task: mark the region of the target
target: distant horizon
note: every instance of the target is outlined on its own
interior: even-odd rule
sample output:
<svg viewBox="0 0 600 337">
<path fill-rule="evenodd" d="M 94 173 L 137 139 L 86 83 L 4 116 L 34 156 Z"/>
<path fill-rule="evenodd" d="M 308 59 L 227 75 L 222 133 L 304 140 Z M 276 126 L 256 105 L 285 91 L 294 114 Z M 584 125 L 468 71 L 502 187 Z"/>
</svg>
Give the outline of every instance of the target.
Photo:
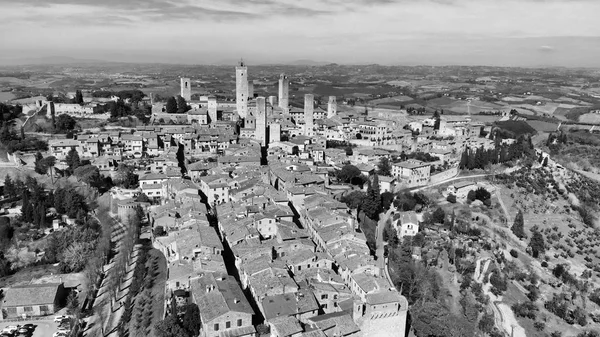
<svg viewBox="0 0 600 337">
<path fill-rule="evenodd" d="M 254 63 L 246 58 L 241 58 L 237 61 L 229 60 L 201 63 L 167 62 L 169 61 L 135 61 L 96 59 L 83 59 L 66 56 L 53 55 L 46 57 L 34 58 L 11 62 L 6 63 L 5 60 L 0 59 L 0 67 L 44 66 L 67 66 L 71 65 L 80 66 L 100 64 L 122 64 L 133 65 L 137 64 L 144 65 L 194 66 L 217 66 L 219 67 L 236 66 L 242 59 L 248 67 L 257 66 L 280 66 L 317 67 L 331 65 L 333 64 L 343 66 L 366 66 L 373 65 L 389 67 L 482 67 L 505 68 L 544 69 L 560 68 L 569 69 L 583 69 L 600 70 L 600 65 L 596 66 L 573 66 L 551 65 L 525 65 L 521 66 L 511 65 L 475 64 L 433 64 L 405 63 L 391 64 L 372 62 L 351 63 L 302 59 L 285 62 L 258 62 Z"/>
<path fill-rule="evenodd" d="M 295 60 L 321 60 L 341 64 L 496 66 L 501 67 L 551 67 L 592 68 L 600 67 L 600 27 L 597 23 L 600 1 L 584 0 L 441 0 L 305 0 L 300 2 L 291 0 L 183 0 L 176 2 L 165 0 L 49 0 L 42 2 L 38 0 L 0 0 L 3 16 L 0 27 L 5 33 L 0 35 L 0 44 L 3 48 L 0 64 L 16 64 L 16 60 L 57 55 L 65 55 L 80 59 L 98 59 L 110 62 L 184 64 L 219 64 L 242 57 L 252 64 L 285 64 Z"/>
</svg>

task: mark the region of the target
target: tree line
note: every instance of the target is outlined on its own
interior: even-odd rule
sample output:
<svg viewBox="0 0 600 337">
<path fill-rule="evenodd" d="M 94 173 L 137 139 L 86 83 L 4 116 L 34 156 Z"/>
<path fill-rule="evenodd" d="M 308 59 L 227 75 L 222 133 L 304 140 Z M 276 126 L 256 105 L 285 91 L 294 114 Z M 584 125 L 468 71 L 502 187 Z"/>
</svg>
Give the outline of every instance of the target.
<svg viewBox="0 0 600 337">
<path fill-rule="evenodd" d="M 476 169 L 482 169 L 491 164 L 505 163 L 517 159 L 535 156 L 534 148 L 530 137 L 520 136 L 516 141 L 510 144 L 503 144 L 498 139 L 493 149 L 486 149 L 482 146 L 475 149 L 469 147 L 465 148 L 462 154 L 459 166 L 460 169 L 465 169 L 469 170 Z"/>
</svg>

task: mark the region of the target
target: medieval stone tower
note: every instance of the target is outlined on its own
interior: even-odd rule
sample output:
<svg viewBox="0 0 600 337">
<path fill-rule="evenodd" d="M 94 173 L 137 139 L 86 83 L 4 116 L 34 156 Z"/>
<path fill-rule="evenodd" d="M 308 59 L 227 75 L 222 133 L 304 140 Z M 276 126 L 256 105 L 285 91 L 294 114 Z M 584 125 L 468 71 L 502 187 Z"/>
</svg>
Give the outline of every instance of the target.
<svg viewBox="0 0 600 337">
<path fill-rule="evenodd" d="M 284 74 L 280 74 L 279 85 L 279 105 L 283 110 L 284 108 L 284 113 L 286 113 L 289 105 L 289 81 L 288 77 Z"/>
<path fill-rule="evenodd" d="M 305 94 L 304 98 L 304 120 L 305 126 L 304 135 L 310 137 L 314 136 L 314 94 Z"/>
<path fill-rule="evenodd" d="M 277 96 L 269 96 L 268 99 L 269 104 L 273 107 L 277 106 L 278 103 Z"/>
<path fill-rule="evenodd" d="M 254 82 L 252 81 L 248 81 L 248 99 L 250 100 L 254 98 Z"/>
<path fill-rule="evenodd" d="M 209 96 L 208 99 L 208 107 L 209 123 L 214 124 L 217 120 L 217 111 L 218 105 L 216 96 Z"/>
<path fill-rule="evenodd" d="M 257 97 L 256 102 L 256 122 L 255 135 L 255 139 L 260 142 L 262 146 L 267 146 L 267 119 L 266 106 L 266 102 L 264 97 Z"/>
<path fill-rule="evenodd" d="M 248 109 L 248 74 L 247 67 L 242 60 L 236 68 L 236 106 L 238 114 L 242 118 L 246 118 Z"/>
<path fill-rule="evenodd" d="M 189 78 L 181 78 L 180 81 L 180 86 L 181 86 L 180 90 L 180 94 L 186 101 L 190 101 L 191 99 L 191 83 Z"/>
<path fill-rule="evenodd" d="M 269 143 L 278 142 L 282 141 L 281 140 L 281 125 L 278 123 L 273 123 L 269 125 Z"/>
<path fill-rule="evenodd" d="M 337 107 L 336 96 L 329 96 L 328 104 L 327 109 L 327 118 L 330 118 L 336 115 L 337 113 Z"/>
</svg>

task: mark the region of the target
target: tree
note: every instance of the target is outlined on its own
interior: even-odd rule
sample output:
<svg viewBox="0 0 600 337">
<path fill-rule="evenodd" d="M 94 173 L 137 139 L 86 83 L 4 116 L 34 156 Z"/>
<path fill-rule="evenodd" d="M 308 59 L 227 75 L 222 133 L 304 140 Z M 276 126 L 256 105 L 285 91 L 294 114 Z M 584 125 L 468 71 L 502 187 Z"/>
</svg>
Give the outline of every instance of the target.
<svg viewBox="0 0 600 337">
<path fill-rule="evenodd" d="M 35 156 L 35 162 L 34 164 L 35 172 L 39 174 L 45 174 L 46 172 L 46 170 L 44 170 L 41 164 L 43 158 L 42 154 L 38 151 Z"/>
<path fill-rule="evenodd" d="M 68 166 L 71 171 L 75 169 L 80 166 L 80 158 L 78 153 L 75 148 L 72 148 L 68 153 L 65 159 Z"/>
<path fill-rule="evenodd" d="M 380 175 L 387 176 L 391 176 L 391 165 L 389 159 L 386 157 L 382 157 L 379 162 L 378 165 L 378 169 L 377 173 Z"/>
<path fill-rule="evenodd" d="M 120 164 L 117 170 L 117 175 L 115 178 L 115 183 L 125 188 L 129 189 L 138 187 L 139 183 L 139 176 L 134 173 L 134 167 L 124 164 Z"/>
<path fill-rule="evenodd" d="M 491 283 L 492 287 L 491 291 L 497 296 L 501 294 L 507 290 L 507 283 L 506 278 L 505 278 L 501 276 L 499 271 L 497 270 L 492 273 L 492 274 L 489 279 L 490 283 Z"/>
<path fill-rule="evenodd" d="M 67 299 L 67 307 L 68 311 L 71 315 L 75 313 L 79 310 L 79 303 L 77 295 L 75 291 L 71 291 L 68 296 Z"/>
<path fill-rule="evenodd" d="M 449 336 L 456 337 L 462 337 L 473 336 L 474 325 L 470 323 L 463 318 L 451 313 L 449 309 L 442 304 L 435 302 L 426 302 L 413 308 L 413 326 L 418 337 L 445 337 Z"/>
<path fill-rule="evenodd" d="M 522 210 L 519 210 L 516 216 L 512 227 L 511 228 L 512 232 L 520 239 L 526 238 L 526 236 L 524 230 L 524 219 Z"/>
<path fill-rule="evenodd" d="M 394 199 L 394 194 L 390 192 L 387 191 L 381 194 L 381 198 L 382 208 L 386 211 L 390 208 L 392 203 Z"/>
<path fill-rule="evenodd" d="M 532 235 L 532 237 L 529 244 L 529 247 L 531 247 L 533 257 L 536 258 L 541 254 L 545 254 L 545 244 L 543 236 L 539 231 L 534 231 Z"/>
<path fill-rule="evenodd" d="M 178 149 L 176 153 L 176 159 L 177 159 L 181 174 L 183 175 L 188 172 L 187 171 L 185 164 L 185 147 L 183 144 L 179 144 Z"/>
<path fill-rule="evenodd" d="M 341 197 L 340 201 L 346 203 L 346 205 L 350 208 L 355 209 L 359 208 L 362 204 L 364 199 L 366 198 L 366 194 L 363 191 L 357 190 L 349 193 Z"/>
<path fill-rule="evenodd" d="M 136 201 L 138 202 L 149 203 L 151 202 L 148 196 L 144 193 L 141 193 L 137 196 Z"/>
<path fill-rule="evenodd" d="M 494 315 L 490 313 L 487 312 L 483 314 L 483 315 L 479 322 L 478 326 L 481 331 L 488 334 L 492 332 L 495 326 L 495 324 Z"/>
<path fill-rule="evenodd" d="M 197 305 L 193 303 L 185 305 L 183 308 L 184 314 L 182 321 L 182 327 L 187 331 L 190 336 L 198 336 L 200 330 L 201 324 L 200 317 L 200 313 L 199 309 Z"/>
<path fill-rule="evenodd" d="M 157 337 L 189 337 L 189 335 L 185 329 L 181 327 L 176 317 L 168 316 L 164 320 L 157 322 L 154 326 L 154 332 Z"/>
<path fill-rule="evenodd" d="M 435 223 L 444 224 L 445 217 L 445 213 L 443 209 L 440 207 L 438 207 L 434 212 L 432 215 L 432 221 Z"/>
<path fill-rule="evenodd" d="M 4 196 L 7 197 L 13 197 L 17 195 L 17 191 L 15 185 L 12 180 L 10 176 L 10 175 L 7 174 L 5 177 L 4 186 Z"/>
<path fill-rule="evenodd" d="M 166 112 L 171 114 L 176 113 L 177 113 L 178 110 L 177 101 L 175 97 L 169 97 L 166 104 Z"/>
<path fill-rule="evenodd" d="M 337 172 L 337 177 L 341 182 L 345 183 L 349 183 L 351 182 L 353 178 L 359 177 L 361 176 L 361 172 L 356 166 L 348 164 L 348 165 L 343 166 L 341 170 Z"/>
<path fill-rule="evenodd" d="M 362 205 L 362 209 L 368 217 L 374 220 L 378 220 L 378 216 L 381 211 L 381 203 L 380 188 L 377 173 L 372 178 L 372 182 L 368 184 L 367 194 L 365 199 Z"/>
<path fill-rule="evenodd" d="M 178 95 L 177 97 L 176 95 L 177 113 L 184 113 L 190 110 L 185 99 L 180 95 Z"/>
<path fill-rule="evenodd" d="M 81 90 L 76 90 L 76 94 L 74 99 L 74 103 L 77 104 L 83 104 L 84 102 L 83 98 L 83 94 L 82 94 Z"/>
<path fill-rule="evenodd" d="M 347 156 L 351 156 L 353 155 L 353 151 L 352 147 L 349 146 L 345 148 L 346 154 Z"/>
<path fill-rule="evenodd" d="M 447 198 L 445 199 L 449 202 L 452 203 L 456 203 L 457 201 L 457 199 L 455 195 L 453 194 L 449 194 Z"/>
<path fill-rule="evenodd" d="M 69 115 L 65 114 L 60 114 L 56 119 L 55 127 L 57 131 L 67 131 L 72 130 L 74 129 L 76 125 L 76 121 L 74 118 Z"/>
</svg>

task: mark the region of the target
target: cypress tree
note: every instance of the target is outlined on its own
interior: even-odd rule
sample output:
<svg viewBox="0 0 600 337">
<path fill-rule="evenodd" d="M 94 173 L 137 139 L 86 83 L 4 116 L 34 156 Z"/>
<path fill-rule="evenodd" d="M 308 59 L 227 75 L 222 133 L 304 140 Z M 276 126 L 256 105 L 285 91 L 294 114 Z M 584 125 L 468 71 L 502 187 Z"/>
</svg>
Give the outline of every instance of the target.
<svg viewBox="0 0 600 337">
<path fill-rule="evenodd" d="M 367 216 L 373 220 L 377 220 L 379 214 L 381 209 L 381 205 L 380 188 L 377 174 L 375 174 L 372 179 L 372 181 L 369 185 L 367 191 L 367 195 L 363 204 L 362 208 Z"/>
<path fill-rule="evenodd" d="M 15 190 L 15 186 L 11 178 L 10 179 L 10 175 L 7 174 L 5 178 L 4 185 L 4 196 L 7 197 L 11 197 L 15 196 L 16 192 Z"/>
<path fill-rule="evenodd" d="M 512 232 L 520 239 L 522 239 L 526 237 L 524 230 L 524 221 L 523 214 L 521 210 L 519 210 L 516 216 L 512 227 L 511 228 Z"/>
</svg>

